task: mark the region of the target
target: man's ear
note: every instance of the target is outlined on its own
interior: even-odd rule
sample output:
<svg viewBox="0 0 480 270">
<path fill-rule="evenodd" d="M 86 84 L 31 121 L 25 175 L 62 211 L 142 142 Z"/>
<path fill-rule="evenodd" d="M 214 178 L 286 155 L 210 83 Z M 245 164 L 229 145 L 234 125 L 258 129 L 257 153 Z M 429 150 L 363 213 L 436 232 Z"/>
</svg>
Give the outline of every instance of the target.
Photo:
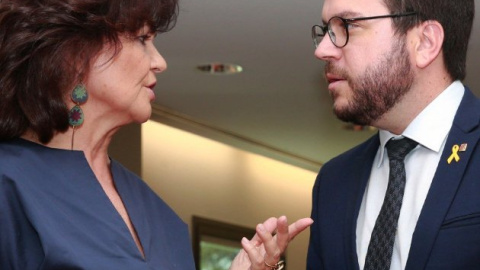
<svg viewBox="0 0 480 270">
<path fill-rule="evenodd" d="M 441 55 L 444 38 L 444 30 L 441 24 L 437 21 L 426 21 L 415 27 L 416 29 L 415 33 L 417 42 L 415 48 L 415 57 L 416 63 L 419 68 L 424 68 L 431 64 L 439 55 Z"/>
</svg>

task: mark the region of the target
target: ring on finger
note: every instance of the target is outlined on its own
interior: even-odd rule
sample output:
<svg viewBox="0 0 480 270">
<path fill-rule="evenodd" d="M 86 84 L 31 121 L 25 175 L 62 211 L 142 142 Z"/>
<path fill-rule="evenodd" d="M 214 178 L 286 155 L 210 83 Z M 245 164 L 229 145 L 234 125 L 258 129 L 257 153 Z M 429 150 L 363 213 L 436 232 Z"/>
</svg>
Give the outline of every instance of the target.
<svg viewBox="0 0 480 270">
<path fill-rule="evenodd" d="M 265 266 L 266 266 L 271 270 L 280 270 L 284 268 L 284 262 L 285 261 L 281 260 L 280 261 L 273 265 L 268 264 L 266 261 L 264 262 Z"/>
</svg>

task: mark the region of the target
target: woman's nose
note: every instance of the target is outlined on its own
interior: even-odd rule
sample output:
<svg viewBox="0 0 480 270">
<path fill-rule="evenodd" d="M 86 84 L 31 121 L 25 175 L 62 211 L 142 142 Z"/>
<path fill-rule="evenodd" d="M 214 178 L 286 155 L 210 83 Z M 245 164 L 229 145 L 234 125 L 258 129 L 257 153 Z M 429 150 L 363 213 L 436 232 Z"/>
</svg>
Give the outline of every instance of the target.
<svg viewBox="0 0 480 270">
<path fill-rule="evenodd" d="M 151 69 L 156 73 L 160 73 L 166 70 L 167 69 L 167 65 L 166 61 L 158 51 L 152 42 L 150 50 L 151 62 Z"/>
</svg>

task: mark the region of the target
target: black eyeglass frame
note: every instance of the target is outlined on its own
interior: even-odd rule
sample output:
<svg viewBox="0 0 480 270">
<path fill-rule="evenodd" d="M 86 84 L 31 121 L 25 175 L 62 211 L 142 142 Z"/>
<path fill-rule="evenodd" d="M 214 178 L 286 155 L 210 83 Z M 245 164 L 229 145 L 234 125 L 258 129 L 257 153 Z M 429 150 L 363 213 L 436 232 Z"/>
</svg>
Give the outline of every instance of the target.
<svg viewBox="0 0 480 270">
<path fill-rule="evenodd" d="M 317 25 L 312 26 L 312 36 L 315 48 L 317 48 L 319 44 L 317 41 L 317 37 L 324 37 L 328 32 L 328 35 L 333 44 L 338 48 L 342 48 L 346 46 L 349 40 L 349 36 L 348 25 L 353 22 L 356 21 L 368 20 L 386 18 L 393 18 L 409 16 L 417 15 L 417 12 L 408 12 L 406 13 L 392 14 L 367 17 L 348 18 L 348 19 L 337 16 L 330 18 L 326 25 L 321 26 Z M 346 33 L 346 40 L 344 45 L 338 46 L 334 40 L 331 35 L 331 28 L 330 23 L 334 18 L 340 19 L 343 23 Z M 319 27 L 323 31 L 323 35 L 318 34 L 315 30 L 316 27 Z"/>
</svg>

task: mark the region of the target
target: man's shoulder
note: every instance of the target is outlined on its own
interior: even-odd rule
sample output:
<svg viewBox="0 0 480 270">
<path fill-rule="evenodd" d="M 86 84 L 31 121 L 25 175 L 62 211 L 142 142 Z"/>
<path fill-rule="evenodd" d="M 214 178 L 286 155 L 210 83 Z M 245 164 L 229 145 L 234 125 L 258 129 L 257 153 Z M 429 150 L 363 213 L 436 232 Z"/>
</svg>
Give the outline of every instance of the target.
<svg viewBox="0 0 480 270">
<path fill-rule="evenodd" d="M 349 163 L 359 161 L 365 161 L 370 156 L 375 156 L 378 149 L 379 143 L 379 137 L 377 133 L 362 143 L 333 158 L 329 162 L 325 163 L 323 167 L 328 167 L 332 166 L 336 167 L 339 166 L 343 166 Z"/>
<path fill-rule="evenodd" d="M 465 92 L 459 107 L 455 115 L 454 124 L 464 130 L 472 130 L 479 127 L 480 117 L 480 99 L 467 87 L 465 87 Z"/>
</svg>

